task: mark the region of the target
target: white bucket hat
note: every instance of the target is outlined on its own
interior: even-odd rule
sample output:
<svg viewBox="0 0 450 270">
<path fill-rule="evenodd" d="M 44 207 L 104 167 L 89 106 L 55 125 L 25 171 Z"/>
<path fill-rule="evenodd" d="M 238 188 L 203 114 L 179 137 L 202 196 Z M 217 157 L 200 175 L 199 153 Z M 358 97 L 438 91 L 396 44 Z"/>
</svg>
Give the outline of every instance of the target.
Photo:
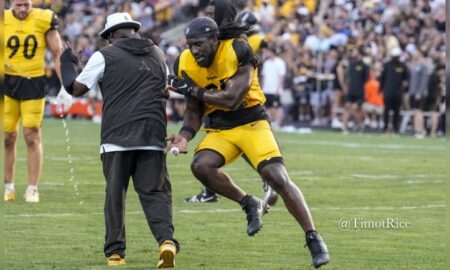
<svg viewBox="0 0 450 270">
<path fill-rule="evenodd" d="M 116 13 L 109 15 L 107 18 L 106 23 L 104 28 L 99 34 L 103 39 L 107 39 L 110 33 L 118 29 L 125 28 L 132 28 L 138 31 L 141 25 L 141 23 L 134 21 L 128 13 Z"/>
<path fill-rule="evenodd" d="M 398 47 L 394 47 L 396 48 L 391 49 L 390 54 L 391 57 L 398 57 L 402 54 L 402 50 Z"/>
</svg>

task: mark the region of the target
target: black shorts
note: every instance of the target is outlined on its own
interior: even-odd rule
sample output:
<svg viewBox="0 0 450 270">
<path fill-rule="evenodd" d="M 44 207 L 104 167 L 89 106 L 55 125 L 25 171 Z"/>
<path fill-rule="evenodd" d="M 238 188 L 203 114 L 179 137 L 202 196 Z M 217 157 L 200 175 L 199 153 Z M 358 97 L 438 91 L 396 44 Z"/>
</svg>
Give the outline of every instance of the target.
<svg viewBox="0 0 450 270">
<path fill-rule="evenodd" d="M 47 91 L 45 86 L 46 84 L 46 77 L 44 76 L 31 78 L 27 78 L 18 76 L 14 76 L 5 74 L 5 94 L 10 97 L 16 99 L 20 100 L 37 99 L 43 98 L 47 95 Z"/>
<path fill-rule="evenodd" d="M 410 95 L 410 105 L 411 109 L 416 110 L 422 110 L 424 105 L 424 98 L 422 96 L 418 99 L 415 98 L 415 95 Z"/>
<path fill-rule="evenodd" d="M 281 107 L 280 96 L 271 94 L 265 94 L 266 100 L 265 107 L 268 108 L 276 108 Z"/>
<path fill-rule="evenodd" d="M 346 102 L 352 103 L 356 103 L 361 106 L 364 101 L 364 95 L 357 94 L 353 93 L 348 93 L 345 98 Z"/>
<path fill-rule="evenodd" d="M 439 104 L 437 99 L 427 98 L 426 100 L 425 98 L 423 109 L 424 111 L 435 112 L 439 112 Z"/>
</svg>

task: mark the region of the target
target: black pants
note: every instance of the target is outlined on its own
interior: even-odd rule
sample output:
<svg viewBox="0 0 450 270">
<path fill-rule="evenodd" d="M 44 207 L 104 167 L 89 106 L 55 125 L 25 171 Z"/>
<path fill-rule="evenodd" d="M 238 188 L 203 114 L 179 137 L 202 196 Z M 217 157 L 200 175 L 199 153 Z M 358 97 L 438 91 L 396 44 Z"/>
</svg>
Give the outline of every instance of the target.
<svg viewBox="0 0 450 270">
<path fill-rule="evenodd" d="M 171 187 L 166 166 L 166 155 L 161 151 L 155 151 L 137 150 L 135 151 L 124 151 L 103 153 L 101 157 L 103 165 L 103 170 L 106 181 L 106 193 L 104 209 L 105 223 L 106 228 L 104 250 L 105 256 L 108 257 L 115 253 L 125 257 L 126 242 L 125 231 L 125 200 L 130 177 L 132 177 L 135 190 L 138 195 L 149 226 L 159 245 L 166 240 L 173 240 L 172 209 Z"/>
<path fill-rule="evenodd" d="M 389 126 L 390 113 L 391 109 L 393 112 L 393 120 L 392 124 L 393 128 L 393 132 L 397 133 L 399 129 L 398 129 L 400 114 L 400 109 L 402 101 L 401 97 L 385 97 L 384 100 L 384 106 L 385 106 L 383 115 L 384 125 L 384 131 L 387 131 Z"/>
</svg>

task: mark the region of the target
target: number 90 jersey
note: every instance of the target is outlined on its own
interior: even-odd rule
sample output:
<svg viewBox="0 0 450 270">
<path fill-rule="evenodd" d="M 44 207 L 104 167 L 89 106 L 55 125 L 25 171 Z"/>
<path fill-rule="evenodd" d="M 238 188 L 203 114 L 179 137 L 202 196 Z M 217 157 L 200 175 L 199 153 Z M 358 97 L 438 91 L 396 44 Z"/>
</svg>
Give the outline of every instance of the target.
<svg viewBox="0 0 450 270">
<path fill-rule="evenodd" d="M 39 77 L 44 75 L 45 61 L 45 51 L 47 47 L 46 40 L 46 34 L 48 30 L 55 29 L 58 25 L 58 20 L 56 15 L 50 10 L 33 8 L 24 20 L 20 20 L 15 17 L 12 10 L 5 11 L 4 48 L 5 70 L 5 74 L 9 75 L 27 77 Z"/>
</svg>

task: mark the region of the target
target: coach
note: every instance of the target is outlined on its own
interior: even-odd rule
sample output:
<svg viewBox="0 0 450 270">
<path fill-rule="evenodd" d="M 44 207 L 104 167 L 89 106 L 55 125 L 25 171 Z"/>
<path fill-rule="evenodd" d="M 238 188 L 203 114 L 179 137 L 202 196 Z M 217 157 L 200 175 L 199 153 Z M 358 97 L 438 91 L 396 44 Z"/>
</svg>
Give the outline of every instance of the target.
<svg viewBox="0 0 450 270">
<path fill-rule="evenodd" d="M 173 267 L 175 263 L 174 259 L 179 247 L 178 242 L 173 237 L 171 185 L 166 168 L 166 159 L 163 149 L 165 145 L 166 129 L 166 120 L 165 111 L 167 94 L 166 89 L 167 70 L 163 53 L 151 40 L 141 38 L 136 32 L 140 27 L 140 23 L 132 20 L 128 13 L 116 13 L 107 17 L 105 28 L 100 33 L 101 38 L 109 40 L 110 45 L 94 53 L 79 76 L 77 76 L 76 67 L 78 60 L 70 48 L 66 48 L 61 57 L 61 64 L 63 84 L 69 93 L 75 96 L 80 96 L 99 85 L 103 98 L 103 115 L 101 129 L 101 145 L 100 150 L 106 184 L 106 194 L 104 210 L 106 229 L 104 251 L 108 265 L 124 265 L 126 244 L 124 216 L 125 212 L 125 199 L 130 176 L 133 178 L 134 187 L 138 195 L 150 228 L 160 247 L 160 259 L 156 267 L 161 268 Z"/>
</svg>

